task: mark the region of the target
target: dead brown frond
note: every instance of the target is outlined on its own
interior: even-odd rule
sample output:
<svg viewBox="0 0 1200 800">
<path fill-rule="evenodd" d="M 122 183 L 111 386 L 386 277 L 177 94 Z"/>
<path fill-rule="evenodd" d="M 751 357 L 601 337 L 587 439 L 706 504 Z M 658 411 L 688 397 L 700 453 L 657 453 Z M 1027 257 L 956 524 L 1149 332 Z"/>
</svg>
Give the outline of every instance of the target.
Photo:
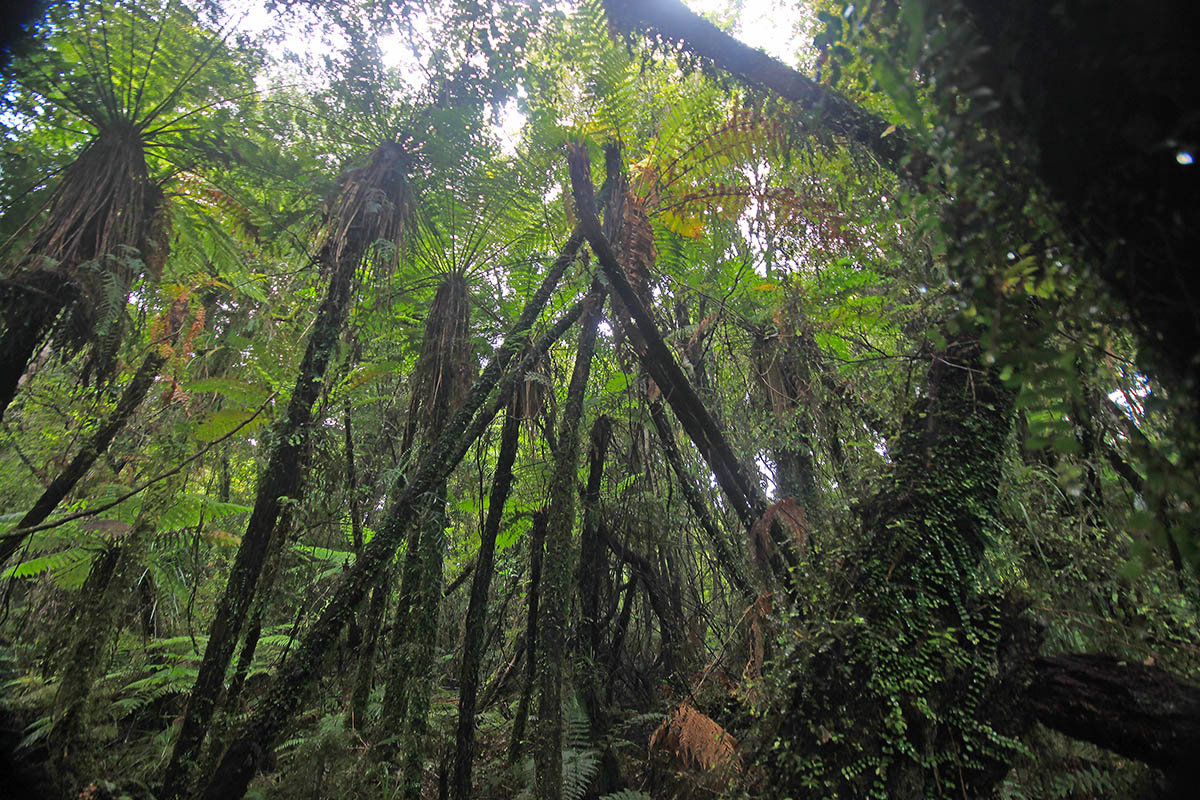
<svg viewBox="0 0 1200 800">
<path fill-rule="evenodd" d="M 676 769 L 682 770 L 697 769 L 707 771 L 719 766 L 729 764 L 740 770 L 740 761 L 736 753 L 738 744 L 735 738 L 709 717 L 685 702 L 674 709 L 669 716 L 652 734 L 649 745 L 651 753 L 665 759 Z"/>
<path fill-rule="evenodd" d="M 522 421 L 531 422 L 537 418 L 545 406 L 548 398 L 552 400 L 553 379 L 548 355 L 539 360 L 524 376 L 524 380 L 520 381 L 515 390 L 514 395 L 508 411 Z M 518 357 L 518 361 L 526 357 L 524 352 Z"/>
<path fill-rule="evenodd" d="M 459 273 L 449 273 L 442 279 L 427 315 L 421 349 L 413 375 L 413 391 L 410 403 L 410 420 L 424 430 L 437 432 L 455 410 L 470 388 L 478 368 L 470 337 L 469 292 L 464 276 Z"/>
<path fill-rule="evenodd" d="M 411 215 L 412 207 L 408 184 L 411 159 L 401 143 L 389 142 L 376 148 L 366 165 L 348 170 L 344 177 L 339 195 L 325 211 L 326 229 L 321 261 L 322 268 L 329 272 L 339 269 L 355 269 L 365 263 L 374 279 L 391 275 L 397 263 L 400 241 Z"/>
<path fill-rule="evenodd" d="M 766 577 L 772 575 L 770 563 L 775 554 L 775 543 L 772 533 L 772 527 L 778 524 L 784 533 L 790 534 L 798 551 L 803 549 L 809 534 L 809 526 L 804 509 L 793 497 L 787 497 L 770 504 L 762 515 L 751 527 L 749 533 L 751 553 L 756 566 Z"/>
<path fill-rule="evenodd" d="M 89 343 L 97 343 L 101 361 L 110 361 L 116 350 L 103 340 L 119 341 L 128 292 L 134 280 L 144 272 L 160 272 L 168 248 L 170 231 L 160 188 L 149 178 L 141 132 L 125 122 L 102 128 L 68 168 L 47 202 L 46 212 L 23 256 L 9 263 L 9 279 L 23 291 L 47 300 L 38 312 L 49 318 L 39 322 L 47 330 L 63 307 L 70 309 L 58 326 L 57 342 L 70 353 Z M 9 250 L 31 228 L 33 219 L 8 241 Z"/>
<path fill-rule="evenodd" d="M 746 630 L 747 660 L 742 673 L 742 683 L 745 700 L 752 705 L 757 705 L 764 695 L 760 686 L 766 651 L 766 633 L 770 630 L 771 602 L 771 592 L 762 592 L 745 614 L 744 618 L 748 623 Z"/>
<path fill-rule="evenodd" d="M 643 200 L 626 190 L 624 201 L 621 205 L 622 219 L 617 231 L 616 250 L 630 282 L 641 301 L 647 308 L 651 307 L 650 278 L 657 259 L 653 230 Z"/>
</svg>

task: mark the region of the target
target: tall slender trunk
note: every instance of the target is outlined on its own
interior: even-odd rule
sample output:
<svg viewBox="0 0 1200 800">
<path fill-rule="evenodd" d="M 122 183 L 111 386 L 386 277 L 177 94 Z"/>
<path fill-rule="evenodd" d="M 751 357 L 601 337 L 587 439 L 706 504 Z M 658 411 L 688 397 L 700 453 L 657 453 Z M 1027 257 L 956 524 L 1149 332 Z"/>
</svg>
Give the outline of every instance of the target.
<svg viewBox="0 0 1200 800">
<path fill-rule="evenodd" d="M 195 761 L 208 729 L 225 675 L 261 574 L 281 510 L 283 498 L 296 497 L 301 482 L 301 465 L 310 433 L 313 407 L 320 392 L 326 368 L 338 344 L 341 328 L 350 306 L 355 273 L 374 239 L 365 229 L 373 223 L 361 205 L 350 219 L 334 221 L 347 226 L 354 234 L 342 238 L 332 235 L 322 248 L 320 260 L 331 272 L 325 297 L 319 306 L 287 410 L 271 431 L 272 450 L 266 468 L 258 482 L 254 506 L 210 629 L 208 642 L 172 756 L 165 773 L 161 796 L 170 800 L 188 791 Z M 381 150 L 375 157 L 384 166 L 392 154 Z M 361 187 L 349 183 L 344 194 Z M 394 174 L 385 173 L 385 180 L 396 181 Z"/>
<path fill-rule="evenodd" d="M 542 595 L 545 601 L 539 627 L 539 685 L 535 759 L 535 796 L 540 800 L 562 800 L 562 683 L 564 675 L 564 653 L 572 560 L 571 545 L 575 513 L 575 479 L 578 456 L 579 429 L 604 296 L 597 281 L 588 295 L 576 351 L 576 360 L 569 386 L 558 436 L 558 450 L 555 455 L 555 469 L 550 489 Z"/>
<path fill-rule="evenodd" d="M 511 404 L 502 429 L 486 520 L 480 538 L 480 547 L 474 571 L 465 625 L 460 681 L 457 730 L 452 789 L 454 800 L 470 800 L 472 793 L 472 763 L 474 746 L 476 701 L 490 586 L 494 568 L 495 544 L 503 517 L 503 512 L 513 481 L 513 469 L 517 452 L 520 418 Z"/>
<path fill-rule="evenodd" d="M 583 512 L 577 585 L 580 613 L 578 652 L 575 659 L 579 696 L 589 723 L 591 741 L 598 743 L 605 742 L 610 723 L 604 701 L 603 682 L 603 638 L 602 601 L 611 591 L 607 550 L 604 540 L 599 506 L 605 463 L 612 437 L 612 420 L 602 415 L 594 422 L 589 438 L 587 482 L 582 495 Z M 601 748 L 599 769 L 593 788 L 599 796 L 619 789 L 619 765 L 613 748 L 606 745 Z"/>
<path fill-rule="evenodd" d="M 652 317 L 631 285 L 599 223 L 592 184 L 589 157 L 586 149 L 576 148 L 568 156 L 574 200 L 581 228 L 602 269 L 604 276 L 632 319 L 637 335 L 634 348 L 643 366 L 659 387 L 683 428 L 713 471 L 715 479 L 748 532 L 765 516 L 768 507 L 765 496 L 735 455 L 720 427 L 704 405 L 663 339 Z M 794 585 L 788 571 L 800 566 L 795 543 L 775 520 L 769 523 L 769 533 L 777 552 L 772 564 L 776 579 L 791 592 Z"/>
<path fill-rule="evenodd" d="M 600 492 L 606 457 L 612 434 L 612 422 L 607 416 L 600 416 L 592 426 L 588 456 L 588 477 L 583 497 L 583 524 L 580 539 L 580 553 L 578 575 L 578 589 L 580 613 L 578 662 L 584 674 L 581 679 L 583 703 L 594 730 L 604 727 L 602 719 L 602 706 L 596 674 L 599 670 L 602 642 L 601 617 L 601 588 L 608 571 L 605 543 L 601 537 L 599 511 Z"/>
<path fill-rule="evenodd" d="M 520 754 L 537 679 L 538 629 L 539 621 L 541 574 L 543 565 L 547 515 L 545 509 L 535 513 L 530 538 L 530 575 L 527 587 L 527 593 L 525 681 L 515 715 L 507 758 L 507 762 L 510 766 L 516 763 Z"/>
<path fill-rule="evenodd" d="M 385 734 L 399 736 L 401 749 L 401 796 L 409 800 L 420 799 L 427 739 L 430 700 L 435 679 L 434 667 L 437 637 L 437 619 L 443 579 L 447 516 L 446 511 L 446 487 L 443 483 L 427 494 L 425 507 L 409 541 L 408 571 L 403 582 L 400 600 L 402 607 L 397 615 L 388 694 L 385 698 Z"/>
<path fill-rule="evenodd" d="M 142 402 L 166 360 L 156 347 L 145 358 L 129 384 L 125 389 L 112 413 L 96 430 L 68 465 L 50 484 L 13 530 L 0 539 L 0 568 L 20 549 L 29 534 L 29 529 L 41 524 L 87 473 L 95 462 L 107 449 L 117 434 L 124 428 L 132 414 Z"/>
<path fill-rule="evenodd" d="M 201 795 L 208 800 L 234 800 L 243 796 L 248 784 L 280 732 L 298 706 L 302 694 L 315 678 L 325 652 L 329 649 L 370 586 L 374 584 L 390 562 L 412 521 L 420 498 L 444 481 L 496 414 L 517 382 L 517 371 L 526 372 L 582 314 L 582 303 L 575 304 L 542 335 L 513 371 L 504 372 L 523 347 L 529 331 L 567 267 L 573 262 L 582 237 L 572 235 L 558 260 L 553 265 L 500 348 L 477 379 L 455 415 L 417 469 L 411 482 L 392 502 L 375 536 L 334 588 L 330 601 L 304 636 L 292 659 L 281 668 L 264 700 L 224 756 Z"/>
<path fill-rule="evenodd" d="M 376 653 L 386 611 L 389 593 L 391 565 L 378 578 L 375 585 L 370 588 L 370 598 L 367 606 L 364 627 L 365 633 L 360 647 L 351 702 L 351 724 L 359 731 L 364 730 L 370 696 L 374 680 Z"/>
<path fill-rule="evenodd" d="M 243 638 L 242 645 L 226 697 L 224 701 L 224 707 L 228 713 L 236 714 L 237 703 L 245 686 L 261 635 L 263 620 L 273 587 L 278 576 L 284 549 L 289 536 L 292 516 L 290 510 L 284 510 L 278 522 L 278 535 L 273 538 L 250 614 L 250 623 Z"/>
</svg>

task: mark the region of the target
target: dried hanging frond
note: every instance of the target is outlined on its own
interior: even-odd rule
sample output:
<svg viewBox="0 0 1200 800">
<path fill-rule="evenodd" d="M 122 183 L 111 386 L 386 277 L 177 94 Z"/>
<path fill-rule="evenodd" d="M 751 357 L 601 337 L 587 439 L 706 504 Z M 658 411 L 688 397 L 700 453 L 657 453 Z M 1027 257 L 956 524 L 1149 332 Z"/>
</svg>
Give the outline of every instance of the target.
<svg viewBox="0 0 1200 800">
<path fill-rule="evenodd" d="M 438 431 L 465 396 L 475 377 L 478 367 L 470 337 L 469 294 L 464 275 L 450 272 L 440 283 L 428 313 L 420 352 L 413 376 L 413 391 L 410 403 L 410 419 L 426 431 Z"/>
<path fill-rule="evenodd" d="M 762 592 L 746 612 L 745 617 L 748 621 L 747 632 L 747 661 L 742 673 L 742 677 L 746 701 L 755 706 L 763 697 L 760 685 L 765 658 L 765 634 L 770 623 L 771 607 L 771 592 Z"/>
<path fill-rule="evenodd" d="M 105 346 L 106 341 L 119 342 L 124 326 L 124 304 L 132 283 L 144 271 L 158 271 L 165 260 L 170 231 L 160 188 L 149 178 L 142 135 L 134 126 L 122 122 L 102 128 L 67 170 L 47 202 L 47 212 L 23 257 L 9 264 L 8 277 L 18 295 L 28 293 L 49 301 L 37 311 L 50 316 L 40 324 L 48 327 L 63 306 L 70 304 L 70 312 L 59 324 L 56 338 L 60 347 L 72 352 L 91 342 L 98 344 L 98 362 L 109 363 L 115 354 L 115 346 Z M 11 313 L 17 313 L 18 296 L 5 299 Z M 9 240 L 9 247 L 27 231 L 31 221 Z"/>
<path fill-rule="evenodd" d="M 508 411 L 522 421 L 534 421 L 542 411 L 548 398 L 553 401 L 553 379 L 548 355 L 539 360 L 533 367 L 524 374 L 524 378 L 516 388 Z M 525 357 L 525 351 L 516 358 L 517 364 Z"/>
<path fill-rule="evenodd" d="M 344 268 L 356 268 L 365 262 L 375 278 L 388 277 L 397 265 L 400 240 L 411 216 L 412 204 L 409 194 L 408 177 L 411 167 L 411 158 L 400 143 L 388 142 L 376 148 L 367 164 L 347 171 L 338 198 L 326 209 L 326 233 L 321 260 L 322 269 L 328 272 Z"/>
<path fill-rule="evenodd" d="M 730 763 L 740 769 L 736 753 L 738 742 L 716 722 L 687 703 L 681 703 L 652 734 L 649 745 L 650 753 L 662 755 L 674 768 L 682 770 L 692 769 L 709 770 L 720 765 Z"/>
<path fill-rule="evenodd" d="M 802 550 L 809 536 L 809 526 L 804 509 L 794 498 L 788 497 L 777 501 L 768 506 L 761 517 L 752 525 L 749 534 L 751 555 L 757 568 L 768 578 L 772 575 L 770 563 L 775 554 L 775 544 L 771 534 L 773 524 L 779 524 L 784 531 L 791 534 L 797 550 Z"/>
<path fill-rule="evenodd" d="M 621 223 L 617 228 L 616 251 L 635 293 L 647 308 L 651 308 L 650 277 L 657 260 L 653 230 L 643 201 L 626 189 L 624 201 L 621 205 Z"/>
</svg>

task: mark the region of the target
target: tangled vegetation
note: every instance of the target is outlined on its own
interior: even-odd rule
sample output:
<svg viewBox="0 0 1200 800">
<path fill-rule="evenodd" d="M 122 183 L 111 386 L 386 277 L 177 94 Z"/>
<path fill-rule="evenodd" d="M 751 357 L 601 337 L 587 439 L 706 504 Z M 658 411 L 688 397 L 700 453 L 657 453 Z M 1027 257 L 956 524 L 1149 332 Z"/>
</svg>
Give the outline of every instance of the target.
<svg viewBox="0 0 1200 800">
<path fill-rule="evenodd" d="M 264 11 L 215 0 L 72 0 L 35 9 L 0 61 L 0 512 L 0 795 L 22 798 L 792 798 L 1190 798 L 1200 767 L 1200 358 L 1193 257 L 1200 232 L 1200 90 L 1188 73 L 1199 13 L 1169 0 L 1135 14 L 1115 3 L 915 0 L 732 3 L 704 17 L 678 0 L 476 3 L 471 0 L 280 0 Z"/>
</svg>

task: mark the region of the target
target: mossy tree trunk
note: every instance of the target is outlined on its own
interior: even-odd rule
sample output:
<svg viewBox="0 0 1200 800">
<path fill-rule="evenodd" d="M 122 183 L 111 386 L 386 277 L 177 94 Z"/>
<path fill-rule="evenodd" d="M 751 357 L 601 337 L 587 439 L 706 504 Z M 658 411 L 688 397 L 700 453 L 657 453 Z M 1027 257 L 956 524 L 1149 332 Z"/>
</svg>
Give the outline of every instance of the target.
<svg viewBox="0 0 1200 800">
<path fill-rule="evenodd" d="M 587 298 L 576 350 L 576 357 L 557 437 L 558 448 L 550 487 L 541 595 L 542 599 L 539 623 L 538 698 L 535 738 L 536 796 L 539 800 L 562 800 L 562 686 L 564 678 L 567 613 L 570 602 L 570 582 L 573 571 L 572 545 L 575 517 L 575 477 L 577 468 L 579 431 L 604 294 L 595 283 Z"/>
<path fill-rule="evenodd" d="M 281 669 L 257 711 L 242 728 L 201 793 L 206 800 L 228 800 L 242 797 L 274 742 L 299 705 L 303 693 L 317 677 L 325 655 L 365 595 L 391 563 L 416 514 L 419 502 L 447 477 L 498 412 L 517 381 L 518 374 L 529 370 L 579 317 L 583 304 L 578 302 L 558 318 L 535 342 L 514 370 L 507 369 L 525 345 L 529 331 L 568 266 L 573 262 L 582 238 L 574 233 L 507 335 L 505 341 L 477 379 L 452 420 L 447 425 L 404 489 L 394 497 L 377 531 L 353 566 L 342 575 L 320 615 L 301 639 L 293 657 Z"/>
<path fill-rule="evenodd" d="M 520 430 L 520 418 L 513 405 L 509 406 L 503 426 L 484 527 L 480 536 L 480 546 L 473 575 L 470 598 L 465 622 L 460 681 L 457 727 L 452 790 L 454 800 L 469 800 L 472 796 L 472 767 L 475 733 L 476 703 L 490 588 L 494 565 L 496 539 L 500 529 L 504 509 L 512 484 Z"/>
<path fill-rule="evenodd" d="M 1028 716 L 1010 702 L 1026 681 L 1028 656 L 1037 648 L 1037 638 L 1010 605 L 977 594 L 976 579 L 991 528 L 997 524 L 997 490 L 1013 416 L 1011 394 L 982 362 L 975 330 L 951 336 L 946 351 L 935 356 L 921 398 L 908 413 L 891 452 L 894 467 L 886 488 L 867 505 L 863 541 L 854 587 L 855 622 L 835 634 L 794 675 L 795 691 L 768 759 L 768 797 L 858 797 L 878 795 L 899 798 L 986 796 L 1007 770 Z"/>
<path fill-rule="evenodd" d="M 267 465 L 258 482 L 253 508 L 210 629 L 208 642 L 165 776 L 161 796 L 170 800 L 187 793 L 195 763 L 214 712 L 232 655 L 258 584 L 284 503 L 297 495 L 302 477 L 301 467 L 311 431 L 313 406 L 319 395 L 326 368 L 336 350 L 342 326 L 351 305 L 356 271 L 377 239 L 397 235 L 403 216 L 405 155 L 398 146 L 383 146 L 373 154 L 370 166 L 344 185 L 337 212 L 330 216 L 331 231 L 317 259 L 330 274 L 327 290 L 319 307 L 287 408 L 270 433 L 271 450 Z"/>
</svg>

